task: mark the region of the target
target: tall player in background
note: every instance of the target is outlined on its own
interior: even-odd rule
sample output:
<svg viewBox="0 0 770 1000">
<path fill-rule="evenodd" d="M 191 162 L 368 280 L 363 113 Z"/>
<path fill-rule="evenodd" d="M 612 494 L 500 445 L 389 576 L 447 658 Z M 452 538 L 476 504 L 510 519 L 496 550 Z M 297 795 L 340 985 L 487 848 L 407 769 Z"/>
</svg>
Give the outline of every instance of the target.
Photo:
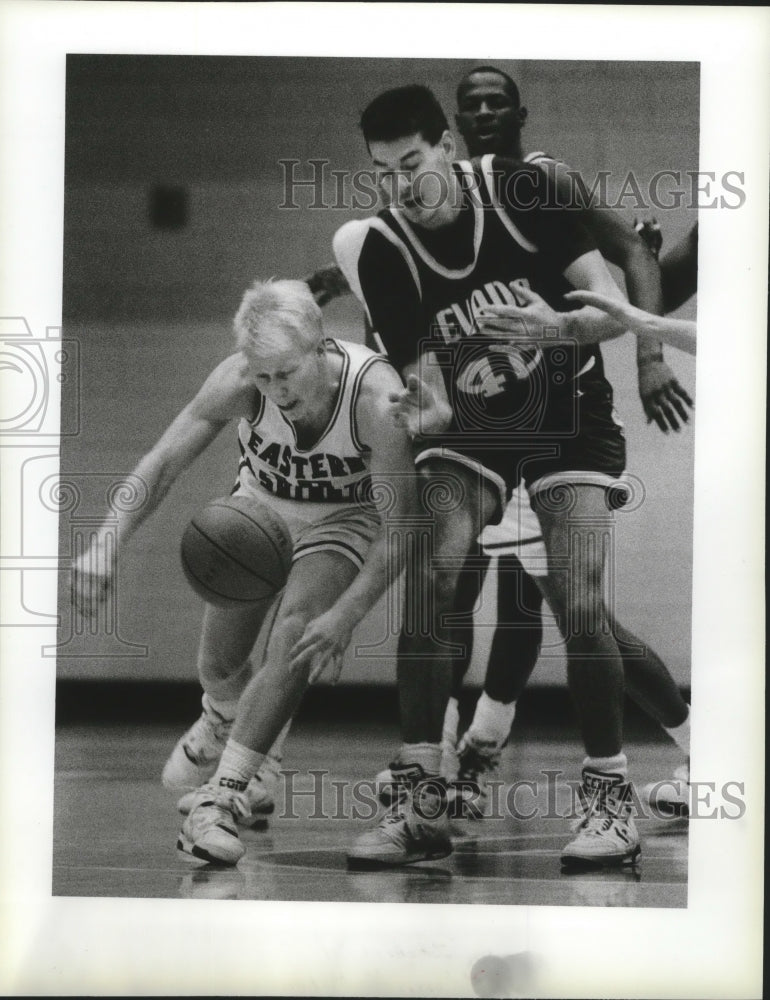
<svg viewBox="0 0 770 1000">
<path fill-rule="evenodd" d="M 305 284 L 296 280 L 257 284 L 245 294 L 234 322 L 238 351 L 218 366 L 133 473 L 147 486 L 147 502 L 135 510 L 117 513 L 119 552 L 109 559 L 109 531 L 103 529 L 95 545 L 74 565 L 73 598 L 83 613 L 92 614 L 114 582 L 118 555 L 145 519 L 159 506 L 176 480 L 233 419 L 237 419 L 241 457 L 235 495 L 269 506 L 283 518 L 292 535 L 293 561 L 274 621 L 266 620 L 269 631 L 263 666 L 252 678 L 249 657 L 265 620 L 268 605 L 225 608 L 206 605 L 198 664 L 204 711 L 193 732 L 218 719 L 224 744 L 206 765 L 208 781 L 194 794 L 177 845 L 184 852 L 205 861 L 235 864 L 244 853 L 237 826 L 253 824 L 255 803 L 247 790 L 298 706 L 309 680 L 327 669 L 337 676 L 353 629 L 399 573 L 404 556 L 398 533 L 408 526 L 416 508 L 415 478 L 410 441 L 389 418 L 389 394 L 402 386 L 387 360 L 365 347 L 324 338 L 320 310 Z M 200 739 L 189 732 L 179 743 L 166 766 L 165 783 L 183 788 L 201 779 L 202 760 L 186 751 Z M 385 522 L 374 502 L 380 487 L 391 501 L 393 521 Z"/>
<path fill-rule="evenodd" d="M 444 775 L 477 785 L 477 796 L 470 814 L 483 815 L 488 791 L 515 716 L 516 703 L 537 662 L 542 635 L 540 591 L 531 573 L 525 572 L 518 555 L 532 549 L 538 540 L 527 519 L 526 501 L 513 503 L 501 525 L 483 536 L 492 549 L 480 544 L 472 555 L 472 565 L 459 579 L 454 636 L 464 650 L 455 661 L 452 696 L 447 707 L 443 736 Z M 622 268 L 631 302 L 651 313 L 661 312 L 661 282 L 658 265 L 640 237 L 618 212 L 592 204 L 579 177 L 562 163 L 542 153 L 522 154 L 521 130 L 527 118 L 515 82 L 497 68 L 484 66 L 471 71 L 458 85 L 456 122 L 472 157 L 490 153 L 538 165 L 556 185 L 559 203 L 576 210 L 604 257 Z M 668 731 L 685 755 L 689 748 L 689 709 L 662 660 L 623 626 L 615 621 L 615 634 L 626 669 L 626 682 L 630 695 Z M 472 615 L 490 550 L 499 553 L 497 606 L 499 627 L 494 630 L 484 686 L 469 728 L 456 749 L 460 690 L 471 661 L 474 640 Z M 659 341 L 642 338 L 636 342 L 639 386 L 648 421 L 654 420 L 662 430 L 679 429 L 678 417 L 685 423 L 690 399 L 662 358 Z M 350 223 L 335 245 L 352 289 L 361 297 L 356 260 L 366 233 L 367 222 Z M 322 271 L 309 282 L 322 295 Z M 387 789 L 388 771 L 377 776 Z"/>
</svg>

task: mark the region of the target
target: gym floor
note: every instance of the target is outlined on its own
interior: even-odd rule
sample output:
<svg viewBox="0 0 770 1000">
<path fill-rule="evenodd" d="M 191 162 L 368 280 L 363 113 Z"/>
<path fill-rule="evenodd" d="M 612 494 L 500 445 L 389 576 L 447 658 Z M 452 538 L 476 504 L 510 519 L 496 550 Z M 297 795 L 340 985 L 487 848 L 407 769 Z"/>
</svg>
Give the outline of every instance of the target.
<svg viewBox="0 0 770 1000">
<path fill-rule="evenodd" d="M 362 793 L 358 819 L 351 816 L 353 782 L 370 779 L 387 764 L 399 741 L 397 728 L 388 711 L 373 720 L 368 713 L 335 712 L 330 717 L 312 706 L 296 720 L 286 745 L 276 809 L 265 829 L 243 832 L 246 854 L 235 868 L 196 864 L 175 850 L 180 820 L 173 795 L 160 785 L 159 771 L 186 722 L 85 721 L 72 718 L 57 724 L 53 881 L 54 896 L 489 904 L 518 904 L 560 906 L 687 907 L 687 823 L 681 820 L 641 819 L 642 855 L 635 867 L 613 871 L 561 873 L 559 851 L 570 836 L 571 783 L 579 776 L 581 750 L 572 725 L 544 722 L 538 711 L 522 712 L 503 756 L 496 814 L 480 820 L 453 820 L 454 853 L 445 859 L 389 870 L 348 871 L 345 853 L 355 836 L 373 823 Z M 680 761 L 676 747 L 645 725 L 630 726 L 626 748 L 637 784 L 668 778 Z M 535 782 L 537 787 L 522 785 L 513 800 L 509 789 L 514 782 Z"/>
</svg>

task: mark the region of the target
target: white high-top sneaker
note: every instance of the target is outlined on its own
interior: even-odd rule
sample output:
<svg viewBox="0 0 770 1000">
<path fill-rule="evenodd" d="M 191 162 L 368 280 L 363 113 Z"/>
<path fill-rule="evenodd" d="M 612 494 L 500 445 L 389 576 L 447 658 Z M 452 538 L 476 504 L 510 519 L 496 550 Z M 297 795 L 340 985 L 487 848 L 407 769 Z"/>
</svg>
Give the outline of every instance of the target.
<svg viewBox="0 0 770 1000">
<path fill-rule="evenodd" d="M 449 855 L 452 850 L 446 792 L 446 784 L 442 778 L 426 778 L 420 765 L 395 765 L 390 766 L 394 780 L 401 791 L 376 826 L 359 836 L 346 856 L 351 867 L 377 865 L 398 866 Z"/>
<path fill-rule="evenodd" d="M 177 849 L 199 860 L 208 862 L 235 865 L 246 851 L 239 838 L 237 827 L 238 819 L 248 815 L 248 805 L 242 792 L 209 783 L 199 788 L 193 799 L 190 811 L 182 826 L 177 842 Z"/>
<path fill-rule="evenodd" d="M 599 772 L 585 767 L 581 792 L 584 815 L 577 825 L 577 835 L 562 851 L 561 859 L 563 866 L 598 866 L 621 865 L 635 862 L 641 852 L 639 835 L 632 817 L 632 791 L 630 783 L 620 774 Z"/>
<path fill-rule="evenodd" d="M 194 790 L 198 788 L 213 776 L 232 729 L 232 720 L 226 720 L 212 708 L 205 693 L 202 698 L 203 712 L 199 718 L 178 741 L 164 767 L 162 774 L 162 782 L 165 787 L 177 792 Z"/>
</svg>

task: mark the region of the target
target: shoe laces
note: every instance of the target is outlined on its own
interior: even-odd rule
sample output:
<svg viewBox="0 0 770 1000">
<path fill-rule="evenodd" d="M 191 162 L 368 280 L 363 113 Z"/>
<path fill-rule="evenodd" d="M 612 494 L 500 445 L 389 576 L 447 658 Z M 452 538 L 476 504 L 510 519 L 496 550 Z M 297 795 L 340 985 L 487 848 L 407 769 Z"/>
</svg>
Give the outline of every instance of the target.
<svg viewBox="0 0 770 1000">
<path fill-rule="evenodd" d="M 390 827 L 405 821 L 408 806 L 411 800 L 411 795 L 408 789 L 407 782 L 398 783 L 396 794 L 391 803 L 380 819 L 380 827 Z"/>
<path fill-rule="evenodd" d="M 250 806 L 243 792 L 239 792 L 232 789 L 210 785 L 205 787 L 205 793 L 211 796 L 213 808 L 226 813 L 235 818 L 248 818 L 251 814 Z"/>
<path fill-rule="evenodd" d="M 625 800 L 616 796 L 611 787 L 603 790 L 598 790 L 588 796 L 586 801 L 580 804 L 583 815 L 576 818 L 571 824 L 571 830 L 575 832 L 583 829 L 586 833 L 601 834 L 608 832 L 616 822 L 623 819 L 630 809 Z"/>
</svg>

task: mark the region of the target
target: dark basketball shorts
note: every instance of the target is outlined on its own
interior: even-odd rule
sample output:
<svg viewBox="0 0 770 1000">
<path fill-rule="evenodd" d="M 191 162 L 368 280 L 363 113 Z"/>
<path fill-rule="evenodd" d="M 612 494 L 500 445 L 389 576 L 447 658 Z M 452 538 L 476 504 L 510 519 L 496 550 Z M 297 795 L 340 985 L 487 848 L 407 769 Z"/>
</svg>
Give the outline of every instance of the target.
<svg viewBox="0 0 770 1000">
<path fill-rule="evenodd" d="M 610 493 L 612 506 L 622 506 L 624 490 L 621 478 L 626 467 L 626 443 L 623 428 L 614 408 L 611 385 L 604 378 L 582 383 L 574 393 L 564 394 L 545 409 L 537 429 L 457 433 L 452 427 L 444 434 L 422 438 L 418 441 L 415 460 L 418 467 L 429 460 L 438 458 L 466 466 L 487 481 L 500 499 L 500 515 L 514 490 L 523 482 L 531 497 L 560 484 L 588 484 L 603 487 Z"/>
</svg>

